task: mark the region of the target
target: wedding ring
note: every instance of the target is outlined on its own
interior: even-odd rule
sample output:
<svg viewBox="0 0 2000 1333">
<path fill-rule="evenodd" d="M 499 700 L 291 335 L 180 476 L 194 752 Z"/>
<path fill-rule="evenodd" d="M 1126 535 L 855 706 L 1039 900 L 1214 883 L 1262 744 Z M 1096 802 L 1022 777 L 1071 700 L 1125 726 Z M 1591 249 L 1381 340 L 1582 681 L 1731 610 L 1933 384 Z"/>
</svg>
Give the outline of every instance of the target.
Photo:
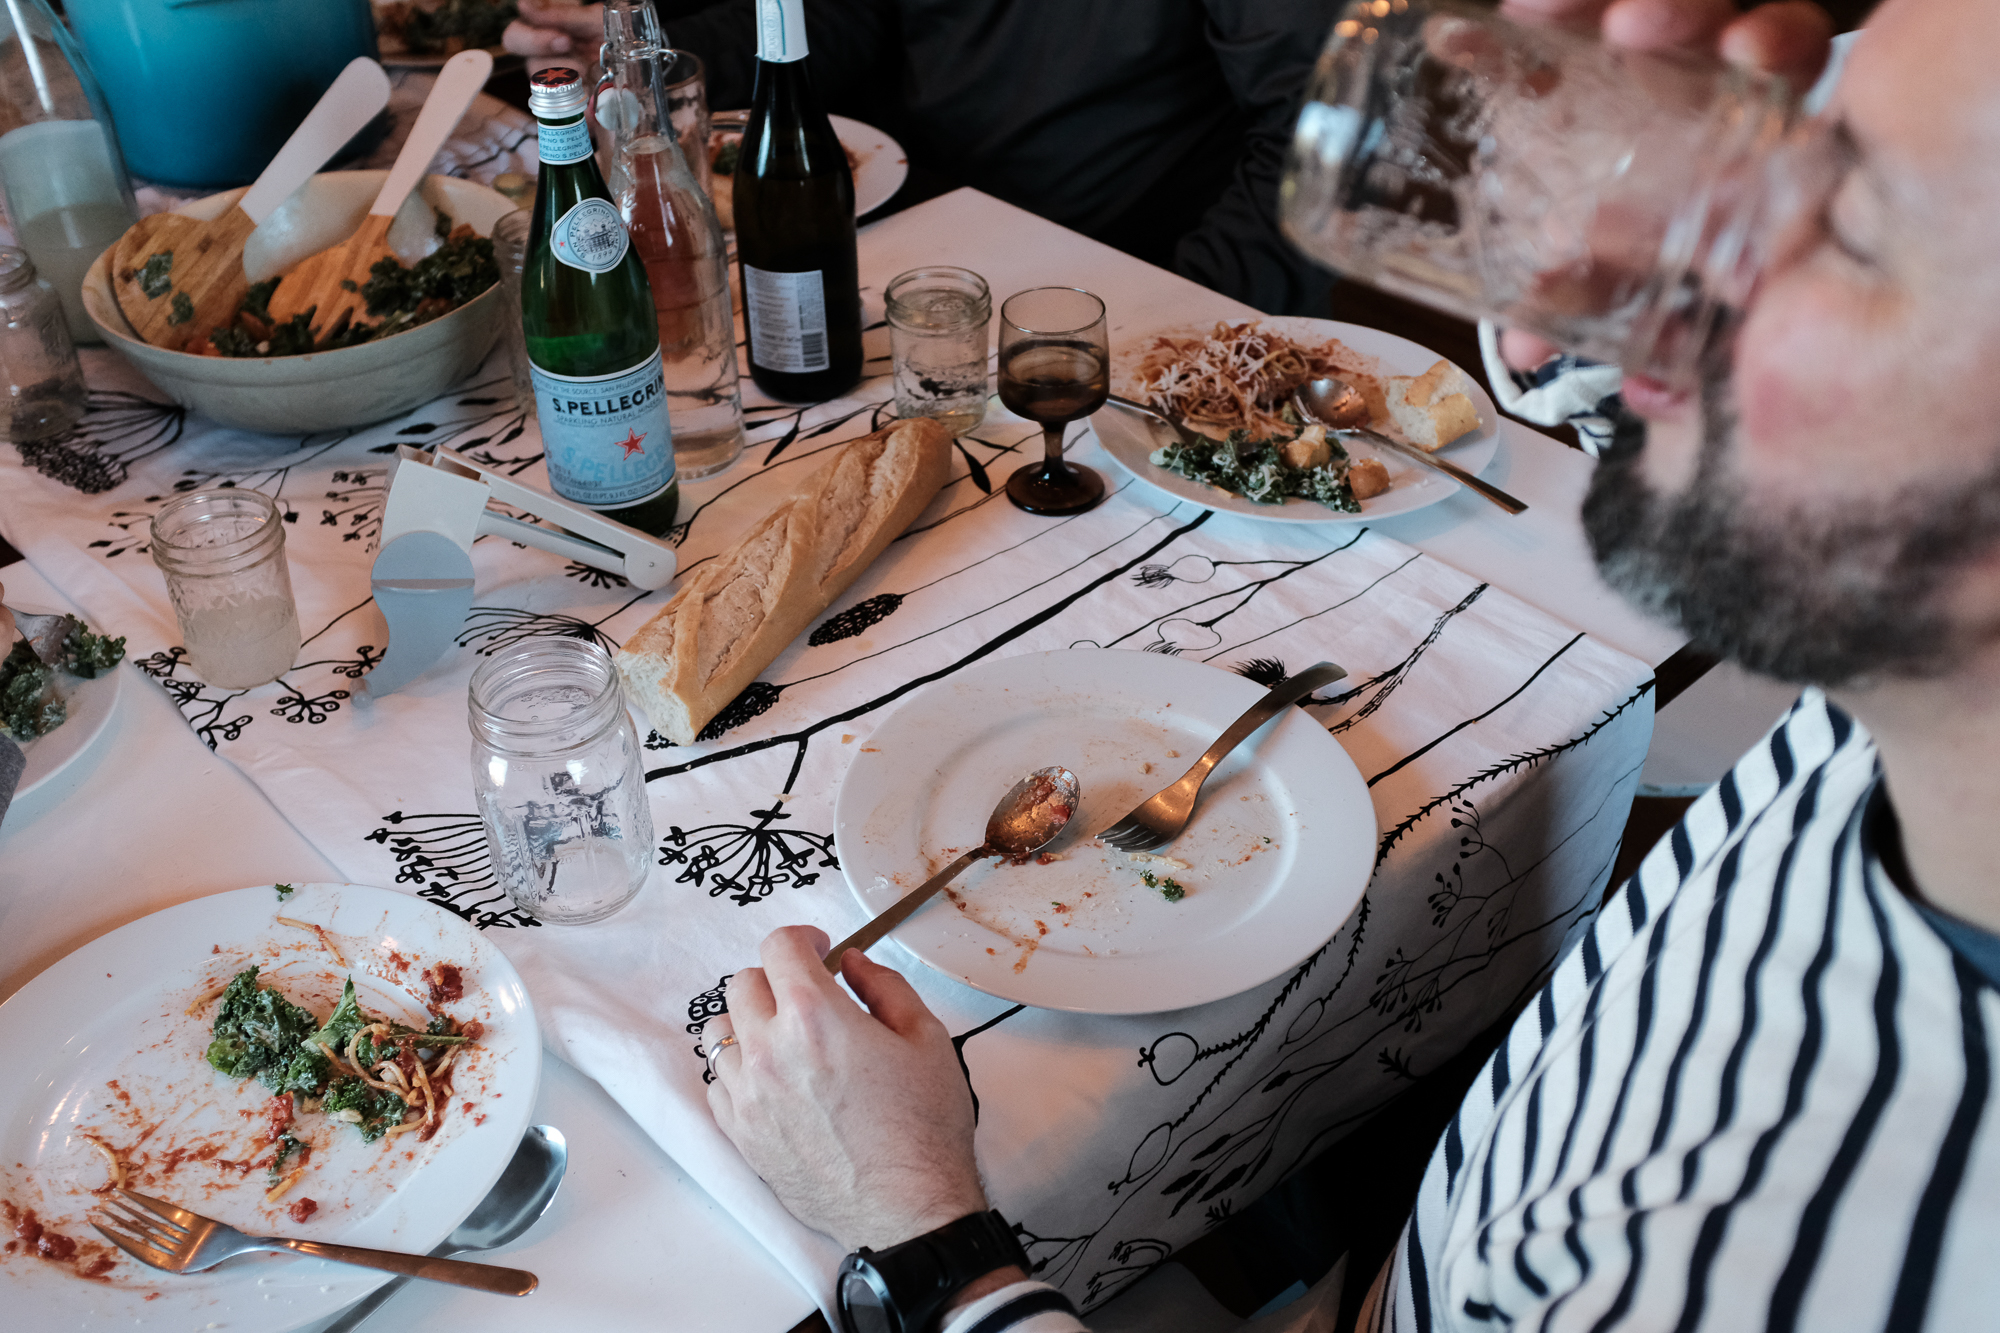
<svg viewBox="0 0 2000 1333">
<path fill-rule="evenodd" d="M 732 1035 L 721 1036 L 710 1048 L 707 1057 L 707 1065 L 711 1077 L 716 1076 L 716 1061 L 721 1052 L 731 1046 L 738 1044 L 736 1036 Z"/>
</svg>

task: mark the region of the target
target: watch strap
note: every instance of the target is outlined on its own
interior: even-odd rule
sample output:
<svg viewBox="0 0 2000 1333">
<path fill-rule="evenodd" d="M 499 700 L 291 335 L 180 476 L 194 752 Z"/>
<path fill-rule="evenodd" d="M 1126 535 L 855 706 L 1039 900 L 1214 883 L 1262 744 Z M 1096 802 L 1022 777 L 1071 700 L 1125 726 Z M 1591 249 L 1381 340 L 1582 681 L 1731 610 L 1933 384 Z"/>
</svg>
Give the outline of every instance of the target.
<svg viewBox="0 0 2000 1333">
<path fill-rule="evenodd" d="M 841 1272 L 867 1276 L 893 1320 L 896 1333 L 927 1333 L 951 1298 L 978 1278 L 1013 1264 L 1027 1273 L 1030 1264 L 1011 1225 L 997 1210 L 970 1214 L 922 1235 L 880 1251 L 862 1248 L 844 1260 Z M 843 1304 L 843 1322 L 853 1327 Z"/>
</svg>

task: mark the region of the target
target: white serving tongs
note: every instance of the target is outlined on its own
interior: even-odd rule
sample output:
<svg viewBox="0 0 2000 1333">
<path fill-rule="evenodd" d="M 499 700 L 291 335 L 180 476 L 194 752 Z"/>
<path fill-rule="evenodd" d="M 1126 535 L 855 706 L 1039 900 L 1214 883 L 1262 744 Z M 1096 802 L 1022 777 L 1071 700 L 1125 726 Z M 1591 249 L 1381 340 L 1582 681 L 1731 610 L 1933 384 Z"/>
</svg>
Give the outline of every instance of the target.
<svg viewBox="0 0 2000 1333">
<path fill-rule="evenodd" d="M 671 583 L 678 564 L 670 543 L 507 476 L 498 470 L 445 448 L 422 450 L 400 445 L 383 517 L 382 544 L 370 577 L 375 599 L 392 633 L 383 659 L 366 678 L 368 694 L 380 696 L 404 687 L 448 650 L 461 630 L 475 595 L 470 550 L 477 536 L 496 535 L 623 577 L 640 590 L 657 590 Z M 488 508 L 494 500 L 561 526 L 560 530 L 523 521 Z"/>
</svg>

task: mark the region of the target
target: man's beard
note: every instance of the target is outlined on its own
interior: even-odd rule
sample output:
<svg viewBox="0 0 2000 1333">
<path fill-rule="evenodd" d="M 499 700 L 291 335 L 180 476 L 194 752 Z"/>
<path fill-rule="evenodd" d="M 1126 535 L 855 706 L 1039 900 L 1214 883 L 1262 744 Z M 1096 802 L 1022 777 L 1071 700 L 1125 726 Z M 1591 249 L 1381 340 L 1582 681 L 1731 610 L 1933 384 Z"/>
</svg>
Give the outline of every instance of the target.
<svg viewBox="0 0 2000 1333">
<path fill-rule="evenodd" d="M 1649 487 L 1638 466 L 1645 433 L 1635 419 L 1597 467 L 1582 513 L 1596 560 L 1607 582 L 1638 605 L 1679 623 L 1697 647 L 1781 680 L 1830 686 L 1864 683 L 1872 678 L 1937 676 L 2000 632 L 2000 626 L 1955 625 L 1945 601 L 1953 573 L 2000 541 L 2000 461 L 1955 483 L 1918 483 L 1865 504 L 1850 502 L 1813 512 L 1776 500 L 1760 503 L 1747 498 L 1734 468 L 1736 413 L 1725 380 L 1713 375 L 1703 393 L 1703 436 L 1696 474 L 1682 493 L 1664 496 Z"/>
</svg>

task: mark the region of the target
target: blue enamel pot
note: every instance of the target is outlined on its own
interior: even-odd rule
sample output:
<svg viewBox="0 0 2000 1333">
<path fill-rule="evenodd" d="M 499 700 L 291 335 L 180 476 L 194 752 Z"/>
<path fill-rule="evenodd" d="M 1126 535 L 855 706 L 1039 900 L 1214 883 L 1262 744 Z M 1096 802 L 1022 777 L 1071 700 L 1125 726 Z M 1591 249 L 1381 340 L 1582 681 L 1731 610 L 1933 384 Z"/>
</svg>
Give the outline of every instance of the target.
<svg viewBox="0 0 2000 1333">
<path fill-rule="evenodd" d="M 66 11 L 109 105 L 128 169 L 136 176 L 170 186 L 216 188 L 253 181 L 343 68 L 356 56 L 377 56 L 377 42 L 369 0 L 69 0 Z"/>
</svg>

